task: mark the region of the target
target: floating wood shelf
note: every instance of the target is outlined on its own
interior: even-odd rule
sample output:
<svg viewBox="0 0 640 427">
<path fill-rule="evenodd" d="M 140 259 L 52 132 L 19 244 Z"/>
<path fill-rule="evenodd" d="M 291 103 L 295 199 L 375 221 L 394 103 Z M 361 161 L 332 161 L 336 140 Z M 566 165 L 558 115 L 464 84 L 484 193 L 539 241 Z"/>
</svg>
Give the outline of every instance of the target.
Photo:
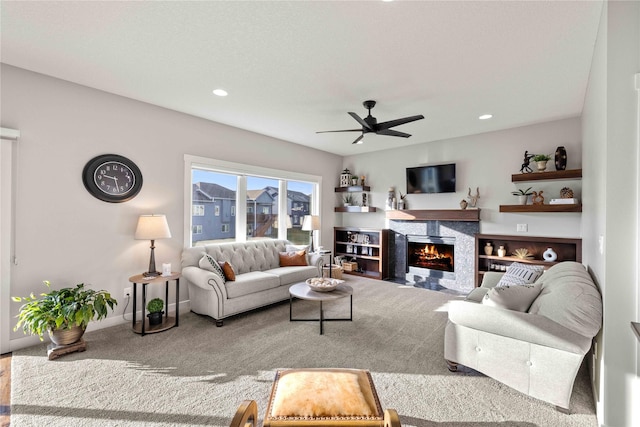
<svg viewBox="0 0 640 427">
<path fill-rule="evenodd" d="M 377 208 L 368 206 L 367 207 L 357 206 L 344 206 L 342 207 L 335 207 L 334 210 L 336 212 L 374 212 L 378 209 Z"/>
<path fill-rule="evenodd" d="M 395 220 L 414 221 L 438 220 L 445 221 L 467 221 L 476 222 L 480 221 L 480 209 L 469 209 L 465 210 L 459 209 L 454 209 L 452 210 L 394 210 L 386 211 L 386 218 Z"/>
<path fill-rule="evenodd" d="M 566 205 L 559 204 L 561 205 L 500 205 L 499 212 L 521 213 L 525 213 L 534 212 L 538 213 L 543 212 L 582 212 L 582 204 L 576 204 Z"/>
<path fill-rule="evenodd" d="M 582 179 L 582 169 L 574 169 L 570 170 L 552 171 L 536 172 L 528 173 L 512 174 L 512 182 L 534 181 L 539 180 L 550 180 L 573 179 Z"/>
<path fill-rule="evenodd" d="M 366 192 L 370 191 L 370 187 L 368 186 L 349 186 L 347 187 L 335 187 L 335 192 Z"/>
</svg>

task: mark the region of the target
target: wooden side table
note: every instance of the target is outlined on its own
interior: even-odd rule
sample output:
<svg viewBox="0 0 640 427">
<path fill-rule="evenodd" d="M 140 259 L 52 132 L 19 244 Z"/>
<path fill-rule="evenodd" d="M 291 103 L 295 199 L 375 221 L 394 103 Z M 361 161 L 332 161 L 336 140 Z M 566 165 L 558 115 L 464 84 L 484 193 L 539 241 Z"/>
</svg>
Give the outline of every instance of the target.
<svg viewBox="0 0 640 427">
<path fill-rule="evenodd" d="M 172 272 L 172 274 L 167 276 L 145 277 L 142 273 L 128 278 L 133 285 L 133 314 L 132 327 L 135 332 L 144 336 L 144 334 L 161 332 L 179 326 L 179 280 L 182 275 L 178 272 Z M 165 282 L 165 316 L 161 324 L 151 326 L 146 316 L 146 306 L 147 284 L 160 284 Z M 168 303 L 169 281 L 175 280 L 175 290 L 176 298 L 175 317 L 169 316 Z M 136 321 L 137 305 L 137 285 L 142 283 L 142 320 Z"/>
</svg>

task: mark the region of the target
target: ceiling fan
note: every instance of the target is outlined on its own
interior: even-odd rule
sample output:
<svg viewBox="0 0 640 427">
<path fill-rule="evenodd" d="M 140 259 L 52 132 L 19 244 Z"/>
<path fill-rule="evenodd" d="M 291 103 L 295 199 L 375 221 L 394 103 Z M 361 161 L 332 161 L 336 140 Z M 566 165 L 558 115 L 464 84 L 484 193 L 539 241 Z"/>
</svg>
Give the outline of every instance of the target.
<svg viewBox="0 0 640 427">
<path fill-rule="evenodd" d="M 407 138 L 412 135 L 409 134 L 389 129 L 390 128 L 425 118 L 423 115 L 417 115 L 393 120 L 380 123 L 377 123 L 377 119 L 371 115 L 371 109 L 376 105 L 376 101 L 372 100 L 363 101 L 363 105 L 369 112 L 368 116 L 363 119 L 353 112 L 347 113 L 352 116 L 362 127 L 361 129 L 336 130 L 330 131 L 319 131 L 315 133 L 342 132 L 363 132 L 353 143 L 354 144 L 362 143 L 362 139 L 364 138 L 364 134 L 372 132 L 381 135 L 401 137 Z"/>
</svg>

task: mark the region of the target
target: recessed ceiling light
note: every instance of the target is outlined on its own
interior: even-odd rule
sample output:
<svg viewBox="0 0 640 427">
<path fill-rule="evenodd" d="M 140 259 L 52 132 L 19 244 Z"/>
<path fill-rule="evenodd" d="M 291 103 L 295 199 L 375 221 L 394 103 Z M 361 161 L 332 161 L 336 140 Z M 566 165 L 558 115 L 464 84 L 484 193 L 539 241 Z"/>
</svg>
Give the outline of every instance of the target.
<svg viewBox="0 0 640 427">
<path fill-rule="evenodd" d="M 214 91 L 213 89 L 213 94 L 218 96 L 223 97 L 228 95 L 227 91 L 226 91 L 223 89 L 215 89 Z"/>
<path fill-rule="evenodd" d="M 481 120 L 485 120 L 489 119 L 493 117 L 491 114 L 485 114 L 478 117 Z"/>
</svg>

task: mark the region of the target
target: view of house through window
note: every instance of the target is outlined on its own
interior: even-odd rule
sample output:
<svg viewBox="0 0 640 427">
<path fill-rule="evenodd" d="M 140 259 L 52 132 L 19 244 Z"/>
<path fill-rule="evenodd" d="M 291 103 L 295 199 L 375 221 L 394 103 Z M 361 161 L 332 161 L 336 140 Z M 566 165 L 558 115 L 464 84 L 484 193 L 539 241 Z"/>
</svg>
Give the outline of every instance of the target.
<svg viewBox="0 0 640 427">
<path fill-rule="evenodd" d="M 317 191 L 317 183 L 282 179 L 278 177 L 265 177 L 227 173 L 191 167 L 192 188 L 191 213 L 192 247 L 214 242 L 243 240 L 237 234 L 236 229 L 246 229 L 246 240 L 278 238 L 280 225 L 286 225 L 286 238 L 294 244 L 308 244 L 310 239 L 309 231 L 301 231 L 303 216 L 312 214 L 313 194 Z M 246 187 L 240 192 L 246 194 L 246 201 L 237 201 L 238 185 Z M 281 206 L 286 206 L 286 214 L 280 219 Z M 286 188 L 286 194 L 280 195 L 280 188 Z M 236 219 L 236 212 L 246 213 Z M 282 201 L 281 196 L 287 199 Z"/>
</svg>

